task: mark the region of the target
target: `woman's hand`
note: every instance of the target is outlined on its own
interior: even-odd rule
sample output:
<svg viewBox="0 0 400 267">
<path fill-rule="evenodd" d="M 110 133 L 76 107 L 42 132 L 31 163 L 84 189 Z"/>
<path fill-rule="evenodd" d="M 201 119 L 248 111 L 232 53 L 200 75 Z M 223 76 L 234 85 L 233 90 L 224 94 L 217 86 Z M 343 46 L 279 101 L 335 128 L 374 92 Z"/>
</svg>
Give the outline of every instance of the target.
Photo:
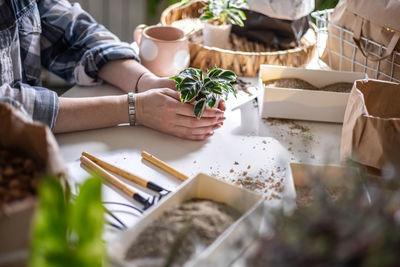
<svg viewBox="0 0 400 267">
<path fill-rule="evenodd" d="M 213 135 L 214 131 L 221 127 L 221 124 L 225 119 L 223 110 L 217 109 L 206 109 L 203 114 L 202 118 L 198 119 L 195 116 L 193 110 L 193 105 L 180 103 L 178 92 L 169 88 L 162 88 L 160 89 L 156 89 L 148 90 L 142 93 L 136 94 L 135 102 L 136 112 L 136 121 L 137 123 L 154 129 L 166 133 L 179 137 L 192 140 L 203 140 Z"/>
</svg>

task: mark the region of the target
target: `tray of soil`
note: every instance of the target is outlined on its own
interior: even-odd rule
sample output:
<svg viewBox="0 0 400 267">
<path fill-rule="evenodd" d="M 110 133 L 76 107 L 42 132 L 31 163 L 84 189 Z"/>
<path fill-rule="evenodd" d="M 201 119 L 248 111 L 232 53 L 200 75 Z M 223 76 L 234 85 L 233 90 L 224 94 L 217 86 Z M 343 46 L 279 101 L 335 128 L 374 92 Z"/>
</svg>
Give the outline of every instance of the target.
<svg viewBox="0 0 400 267">
<path fill-rule="evenodd" d="M 263 215 L 263 199 L 262 195 L 229 184 L 204 174 L 200 174 L 195 177 L 183 183 L 175 193 L 169 196 L 158 205 L 148 211 L 142 219 L 130 229 L 118 236 L 114 242 L 110 242 L 108 249 L 111 260 L 130 266 L 227 266 L 237 258 L 259 233 L 261 219 Z"/>
<path fill-rule="evenodd" d="M 280 118 L 343 123 L 344 115 L 347 103 L 354 81 L 367 78 L 366 74 L 362 73 L 324 70 L 317 70 L 265 65 L 261 65 L 259 76 L 259 85 L 261 94 L 259 100 L 260 113 L 263 118 Z"/>
<path fill-rule="evenodd" d="M 298 207 L 309 206 L 318 196 L 318 190 L 323 190 L 325 191 L 323 195 L 328 197 L 330 201 L 335 201 L 351 190 L 351 186 L 354 186 L 354 174 L 357 170 L 350 168 L 346 168 L 342 166 L 332 165 L 314 165 L 298 163 L 291 163 L 290 165 L 294 184 L 296 191 L 296 203 Z M 382 178 L 372 173 L 364 173 L 365 182 L 364 191 L 367 196 L 371 196 L 371 192 L 368 191 L 367 185 L 378 185 Z"/>
<path fill-rule="evenodd" d="M 58 146 L 54 137 L 49 128 L 41 124 L 32 122 L 20 111 L 7 104 L 0 104 L 0 216 L 0 234 L 1 238 L 0 247 L 0 266 L 24 266 L 28 254 L 30 223 L 34 211 L 36 200 L 36 192 L 39 179 L 43 174 L 55 175 L 61 178 L 66 186 L 65 171 L 65 167 L 58 149 Z"/>
<path fill-rule="evenodd" d="M 309 63 L 314 56 L 316 51 L 316 35 L 314 30 L 310 29 L 299 42 L 299 46 L 285 50 L 278 50 L 261 43 L 250 41 L 233 33 L 230 36 L 230 40 L 226 49 L 217 48 L 203 45 L 203 24 L 199 21 L 200 11 L 205 4 L 201 1 L 194 1 L 183 7 L 178 3 L 172 5 L 163 11 L 161 18 L 161 25 L 171 25 L 182 29 L 186 32 L 192 32 L 189 38 L 190 57 L 191 59 L 190 66 L 202 69 L 210 69 L 216 65 L 224 69 L 228 69 L 233 71 L 239 76 L 257 76 L 261 64 L 267 64 L 298 67 L 305 66 Z"/>
</svg>

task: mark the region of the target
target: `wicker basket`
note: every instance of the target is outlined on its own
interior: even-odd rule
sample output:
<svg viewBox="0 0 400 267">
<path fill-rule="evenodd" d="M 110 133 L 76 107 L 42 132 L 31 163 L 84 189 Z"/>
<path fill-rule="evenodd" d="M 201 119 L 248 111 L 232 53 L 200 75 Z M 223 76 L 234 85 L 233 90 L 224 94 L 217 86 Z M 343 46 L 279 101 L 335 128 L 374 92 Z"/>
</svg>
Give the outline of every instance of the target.
<svg viewBox="0 0 400 267">
<path fill-rule="evenodd" d="M 316 38 L 309 40 L 303 36 L 300 42 L 300 46 L 292 49 L 276 51 L 260 52 L 236 51 L 205 46 L 196 39 L 189 42 L 191 58 L 190 66 L 203 69 L 209 69 L 216 65 L 222 68 L 233 70 L 238 76 L 257 76 L 261 64 L 278 65 L 295 67 L 299 67 L 307 65 L 315 55 L 316 49 Z M 172 5 L 165 9 L 161 16 L 161 25 L 170 25 L 176 21 L 188 18 L 198 18 L 200 15 L 200 11 L 204 4 L 202 1 L 194 2 L 182 8 L 179 3 Z"/>
</svg>

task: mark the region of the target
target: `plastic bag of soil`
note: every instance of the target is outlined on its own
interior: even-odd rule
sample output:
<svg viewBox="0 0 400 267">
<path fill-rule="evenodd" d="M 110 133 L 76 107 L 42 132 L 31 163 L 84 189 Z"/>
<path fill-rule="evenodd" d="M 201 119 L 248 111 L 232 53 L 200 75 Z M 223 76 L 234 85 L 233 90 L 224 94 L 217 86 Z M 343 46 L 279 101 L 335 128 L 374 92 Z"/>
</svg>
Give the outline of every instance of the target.
<svg viewBox="0 0 400 267">
<path fill-rule="evenodd" d="M 272 18 L 252 10 L 244 10 L 247 18 L 243 28 L 234 24 L 231 31 L 239 36 L 247 37 L 246 38 L 251 41 L 257 41 L 263 43 L 279 50 L 283 50 L 297 47 L 300 40 L 309 28 L 309 15 L 296 20 L 287 20 Z"/>
<path fill-rule="evenodd" d="M 308 15 L 314 10 L 315 4 L 315 0 L 282 0 L 276 1 L 278 0 L 248 0 L 249 9 L 253 10 L 273 18 L 276 18 L 288 20 L 296 20 Z"/>
<path fill-rule="evenodd" d="M 400 107 L 399 103 L 400 95 L 400 84 L 375 80 L 360 80 L 355 82 L 349 97 L 345 113 L 341 143 L 341 160 L 350 159 L 360 164 L 380 170 L 387 164 L 393 163 L 400 148 Z"/>
<path fill-rule="evenodd" d="M 36 201 L 36 189 L 39 179 L 45 174 L 53 175 L 59 178 L 66 187 L 68 187 L 66 175 L 66 169 L 60 154 L 59 149 L 53 134 L 48 127 L 42 124 L 33 122 L 19 110 L 9 104 L 4 103 L 0 103 L 0 223 L 0 234 L 1 238 L 0 247 L 0 266 L 25 266 L 28 254 L 30 223 L 33 215 Z"/>
</svg>

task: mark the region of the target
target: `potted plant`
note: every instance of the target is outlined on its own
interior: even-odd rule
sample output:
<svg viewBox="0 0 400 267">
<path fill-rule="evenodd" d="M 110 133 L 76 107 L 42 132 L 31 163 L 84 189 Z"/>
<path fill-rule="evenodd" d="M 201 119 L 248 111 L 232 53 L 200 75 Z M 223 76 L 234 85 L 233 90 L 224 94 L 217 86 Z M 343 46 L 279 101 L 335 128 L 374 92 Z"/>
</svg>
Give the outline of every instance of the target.
<svg viewBox="0 0 400 267">
<path fill-rule="evenodd" d="M 248 7 L 247 0 L 205 0 L 206 6 L 204 7 L 202 16 L 200 18 L 201 21 L 205 22 L 203 32 L 203 42 L 205 46 L 208 46 L 221 48 L 225 48 L 228 42 L 231 30 L 232 24 L 241 26 L 245 25 L 243 21 L 246 19 L 244 12 L 240 9 Z M 183 0 L 183 6 L 192 0 Z"/>
<path fill-rule="evenodd" d="M 233 71 L 220 69 L 216 66 L 204 74 L 203 73 L 202 69 L 186 68 L 176 76 L 170 78 L 175 81 L 176 88 L 180 93 L 180 98 L 183 103 L 190 102 L 194 104 L 194 113 L 197 118 L 201 117 L 207 105 L 211 108 L 216 107 L 221 96 L 225 91 L 226 97 L 230 91 L 236 96 L 232 83 L 236 81 L 237 76 Z"/>
</svg>

